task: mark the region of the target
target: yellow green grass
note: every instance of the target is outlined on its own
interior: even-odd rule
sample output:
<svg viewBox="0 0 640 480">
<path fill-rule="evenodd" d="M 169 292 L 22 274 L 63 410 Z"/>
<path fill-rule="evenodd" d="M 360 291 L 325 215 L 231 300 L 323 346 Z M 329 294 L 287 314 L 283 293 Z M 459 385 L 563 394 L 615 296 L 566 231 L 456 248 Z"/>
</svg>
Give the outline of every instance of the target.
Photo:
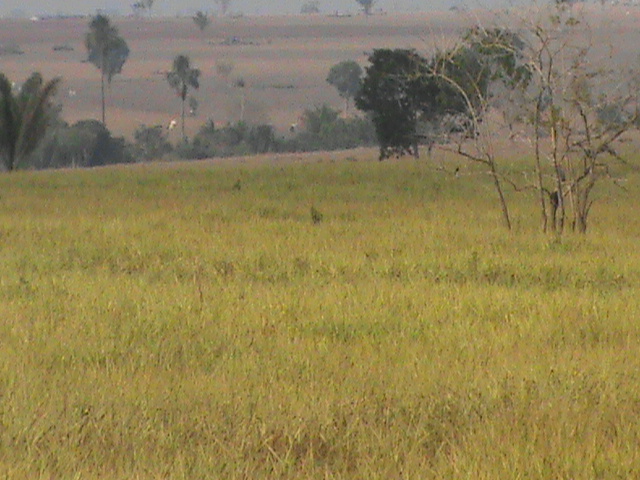
<svg viewBox="0 0 640 480">
<path fill-rule="evenodd" d="M 350 160 L 319 155 L 304 163 L 222 164 L 207 163 L 75 171 L 4 174 L 0 179 L 0 471 L 6 479 L 429 479 L 579 479 L 640 477 L 640 270 L 637 175 L 630 176 L 627 193 L 601 190 L 587 237 L 569 235 L 560 242 L 537 232 L 538 219 L 530 196 L 511 194 L 516 231 L 505 232 L 489 181 L 465 169 L 461 178 L 437 172 L 425 161 L 376 162 L 360 152 Z M 311 207 L 322 214 L 322 222 L 312 222 Z"/>
</svg>

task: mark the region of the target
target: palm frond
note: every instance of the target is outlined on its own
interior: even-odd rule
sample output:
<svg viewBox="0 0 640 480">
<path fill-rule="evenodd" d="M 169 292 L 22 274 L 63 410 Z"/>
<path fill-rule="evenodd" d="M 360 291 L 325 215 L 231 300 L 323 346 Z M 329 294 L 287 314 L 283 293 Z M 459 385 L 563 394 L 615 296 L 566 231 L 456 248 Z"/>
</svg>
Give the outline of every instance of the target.
<svg viewBox="0 0 640 480">
<path fill-rule="evenodd" d="M 33 92 L 23 112 L 22 125 L 16 146 L 16 155 L 18 159 L 28 155 L 33 152 L 44 135 L 50 122 L 51 98 L 54 96 L 61 81 L 60 77 L 56 77 L 48 82 L 36 92 Z"/>
</svg>

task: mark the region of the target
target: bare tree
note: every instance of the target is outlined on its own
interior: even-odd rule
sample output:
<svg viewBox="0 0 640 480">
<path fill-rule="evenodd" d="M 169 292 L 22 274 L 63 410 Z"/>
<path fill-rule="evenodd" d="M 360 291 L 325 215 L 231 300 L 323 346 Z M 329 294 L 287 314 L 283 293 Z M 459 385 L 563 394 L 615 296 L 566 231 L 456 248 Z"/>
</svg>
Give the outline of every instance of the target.
<svg viewBox="0 0 640 480">
<path fill-rule="evenodd" d="M 525 101 L 530 111 L 528 118 L 536 163 L 536 177 L 541 209 L 542 227 L 561 234 L 569 220 L 571 229 L 583 233 L 587 231 L 589 215 L 595 200 L 593 194 L 596 186 L 602 179 L 613 179 L 612 170 L 616 165 L 624 161 L 618 151 L 625 134 L 636 127 L 638 111 L 637 69 L 621 67 L 615 64 L 613 47 L 594 43 L 592 29 L 585 18 L 579 18 L 565 5 L 559 5 L 553 15 L 542 20 L 525 20 L 527 34 L 526 49 L 527 66 L 533 77 Z"/>
<path fill-rule="evenodd" d="M 520 38 L 508 30 L 495 28 L 487 30 L 476 27 L 467 33 L 462 44 L 454 48 L 436 55 L 431 67 L 431 74 L 444 83 L 444 92 L 449 88 L 452 92 L 445 96 L 463 103 L 463 115 L 455 115 L 450 118 L 448 127 L 442 130 L 447 139 L 441 140 L 441 148 L 452 152 L 470 161 L 485 166 L 491 178 L 500 204 L 503 220 L 507 229 L 511 229 L 512 224 L 503 186 L 504 181 L 514 186 L 514 182 L 501 172 L 495 144 L 504 129 L 504 124 L 499 116 L 494 115 L 497 103 L 496 89 L 507 90 L 526 88 L 529 78 L 526 68 L 520 65 L 519 59 L 522 46 Z"/>
<path fill-rule="evenodd" d="M 455 72 L 455 50 L 435 64 L 433 74 L 442 79 L 463 96 L 467 105 L 468 123 L 456 136 L 449 135 L 450 143 L 442 146 L 470 160 L 486 165 L 494 181 L 502 205 L 505 224 L 509 224 L 507 205 L 502 195 L 500 181 L 505 182 L 518 190 L 536 190 L 540 211 L 542 229 L 562 234 L 568 224 L 573 231 L 586 233 L 597 185 L 607 178 L 618 183 L 614 170 L 625 162 L 619 151 L 626 134 L 638 124 L 638 81 L 640 77 L 637 68 L 625 68 L 615 64 L 615 49 L 594 41 L 593 30 L 584 18 L 580 18 L 566 4 L 553 5 L 538 18 L 529 17 L 520 21 L 517 30 L 476 28 L 466 37 L 466 45 L 473 47 L 468 51 L 493 60 L 484 64 L 493 80 L 490 89 L 483 89 L 483 75 L 474 75 L 472 58 L 464 59 L 462 72 Z M 498 169 L 493 142 L 507 128 L 513 132 L 517 123 L 534 157 L 533 173 L 524 167 L 508 176 Z"/>
</svg>

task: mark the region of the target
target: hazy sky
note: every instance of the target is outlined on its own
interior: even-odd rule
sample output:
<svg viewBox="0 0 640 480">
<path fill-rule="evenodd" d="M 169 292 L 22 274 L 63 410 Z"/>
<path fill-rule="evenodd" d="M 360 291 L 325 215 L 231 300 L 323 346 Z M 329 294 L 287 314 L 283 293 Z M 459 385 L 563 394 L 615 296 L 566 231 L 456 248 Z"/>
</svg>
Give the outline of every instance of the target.
<svg viewBox="0 0 640 480">
<path fill-rule="evenodd" d="M 0 0 L 0 15 L 9 15 L 19 13 L 29 16 L 40 14 L 55 14 L 59 13 L 68 14 L 94 14 L 98 8 L 108 11 L 116 11 L 125 15 L 131 12 L 131 5 L 136 0 Z M 464 6 L 475 7 L 479 5 L 493 8 L 511 3 L 522 3 L 522 0 L 378 0 L 375 8 L 381 8 L 389 12 L 408 12 L 422 10 L 447 9 L 452 6 Z M 292 14 L 299 13 L 301 5 L 308 0 L 231 0 L 230 12 L 241 12 L 248 15 L 279 14 Z M 174 15 L 179 12 L 191 14 L 197 10 L 216 12 L 215 0 L 157 0 L 153 10 L 158 15 Z M 356 0 L 318 0 L 321 12 L 330 12 L 338 10 L 343 12 L 359 10 Z"/>
</svg>

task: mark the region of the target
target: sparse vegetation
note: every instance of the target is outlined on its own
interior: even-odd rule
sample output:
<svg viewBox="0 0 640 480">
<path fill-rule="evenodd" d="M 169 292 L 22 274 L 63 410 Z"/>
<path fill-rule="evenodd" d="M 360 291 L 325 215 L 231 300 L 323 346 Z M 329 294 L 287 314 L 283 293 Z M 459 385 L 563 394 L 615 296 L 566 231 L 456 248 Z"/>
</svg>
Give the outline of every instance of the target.
<svg viewBox="0 0 640 480">
<path fill-rule="evenodd" d="M 305 2 L 304 2 L 301 7 L 300 13 L 303 14 L 316 14 L 320 13 L 320 2 L 317 0 L 310 0 Z"/>
<path fill-rule="evenodd" d="M 18 45 L 14 43 L 9 43 L 11 44 L 0 45 L 0 56 L 21 55 L 25 54 L 24 53 L 23 49 Z"/>
</svg>

